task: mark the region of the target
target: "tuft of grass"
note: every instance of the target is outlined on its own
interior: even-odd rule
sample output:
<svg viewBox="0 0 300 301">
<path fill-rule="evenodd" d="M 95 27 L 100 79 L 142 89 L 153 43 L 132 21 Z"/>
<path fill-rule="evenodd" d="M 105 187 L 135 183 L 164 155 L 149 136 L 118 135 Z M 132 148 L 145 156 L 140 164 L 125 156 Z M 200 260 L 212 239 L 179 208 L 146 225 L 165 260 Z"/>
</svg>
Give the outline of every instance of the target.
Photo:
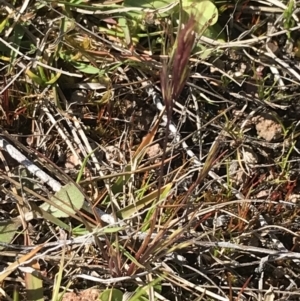
<svg viewBox="0 0 300 301">
<path fill-rule="evenodd" d="M 0 300 L 115 300 L 227 300 L 293 300 L 298 298 L 298 259 L 299 140 L 298 101 L 300 76 L 297 68 L 299 23 L 295 2 L 245 3 L 210 1 L 133 1 L 15 1 L 1 1 L 0 10 L 0 149 L 0 213 L 0 258 L 3 266 L 0 272 Z M 272 127 L 278 128 L 280 133 L 271 137 Z M 272 124 L 264 117 L 273 116 Z M 248 159 L 252 153 L 255 161 Z"/>
</svg>

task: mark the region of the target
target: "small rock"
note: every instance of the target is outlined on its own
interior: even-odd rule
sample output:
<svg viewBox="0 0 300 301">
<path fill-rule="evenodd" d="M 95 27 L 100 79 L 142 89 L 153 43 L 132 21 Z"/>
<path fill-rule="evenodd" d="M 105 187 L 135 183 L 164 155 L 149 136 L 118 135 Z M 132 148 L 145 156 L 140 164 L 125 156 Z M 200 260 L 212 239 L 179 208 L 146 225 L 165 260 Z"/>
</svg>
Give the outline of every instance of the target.
<svg viewBox="0 0 300 301">
<path fill-rule="evenodd" d="M 94 301 L 99 300 L 99 295 L 100 297 L 101 291 L 99 290 L 94 288 L 90 288 L 80 292 L 77 294 L 76 294 L 73 292 L 68 292 L 63 295 L 62 300 L 65 301 Z"/>
<path fill-rule="evenodd" d="M 241 186 L 245 183 L 247 179 L 247 175 L 245 173 L 242 169 L 239 169 L 235 174 L 231 176 L 231 179 L 232 183 L 236 188 Z"/>
<path fill-rule="evenodd" d="M 147 152 L 146 152 L 149 158 L 152 159 L 152 158 L 157 156 L 158 155 L 162 152 L 160 145 L 157 143 L 152 145 L 147 148 Z"/>
<path fill-rule="evenodd" d="M 287 200 L 288 201 L 294 203 L 295 203 L 299 202 L 300 198 L 300 194 L 290 194 Z"/>
<path fill-rule="evenodd" d="M 245 164 L 250 165 L 257 164 L 258 162 L 258 157 L 256 153 L 249 147 L 243 147 L 242 149 L 243 157 L 243 162 L 244 160 Z"/>
<path fill-rule="evenodd" d="M 119 147 L 115 145 L 110 145 L 105 147 L 106 153 L 105 153 L 107 161 L 108 161 L 111 163 L 119 165 L 124 164 L 126 163 L 124 155 Z"/>
<path fill-rule="evenodd" d="M 270 142 L 278 139 L 282 137 L 283 133 L 281 125 L 280 125 L 272 115 L 268 114 L 262 114 L 262 115 L 254 117 L 252 120 L 255 125 L 256 130 L 258 135 L 259 136 L 268 142 Z"/>
<path fill-rule="evenodd" d="M 258 192 L 256 196 L 257 199 L 268 198 L 270 194 L 271 193 L 267 190 L 263 190 L 259 192 Z"/>
</svg>

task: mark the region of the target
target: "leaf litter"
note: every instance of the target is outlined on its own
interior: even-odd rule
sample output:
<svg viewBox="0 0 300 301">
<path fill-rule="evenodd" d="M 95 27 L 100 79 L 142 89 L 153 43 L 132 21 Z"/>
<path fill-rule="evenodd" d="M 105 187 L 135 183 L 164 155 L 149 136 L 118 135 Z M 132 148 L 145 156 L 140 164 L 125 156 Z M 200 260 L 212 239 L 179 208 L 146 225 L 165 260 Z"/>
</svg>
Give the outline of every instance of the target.
<svg viewBox="0 0 300 301">
<path fill-rule="evenodd" d="M 25 300 L 32 300 L 32 288 L 42 290 L 37 300 L 49 299 L 57 288 L 64 300 L 106 299 L 111 300 L 176 300 L 178 295 L 183 300 L 298 300 L 299 272 L 299 185 L 298 181 L 299 143 L 298 97 L 299 91 L 298 35 L 299 22 L 294 2 L 285 3 L 272 0 L 265 3 L 242 4 L 183 1 L 181 13 L 177 1 L 132 1 L 80 2 L 34 3 L 15 1 L 12 6 L 3 1 L 0 28 L 2 96 L 1 113 L 1 219 L 0 257 L 5 266 L 0 271 L 2 299 L 10 300 L 16 292 Z M 14 167 L 26 166 L 30 173 L 21 172 Z"/>
</svg>

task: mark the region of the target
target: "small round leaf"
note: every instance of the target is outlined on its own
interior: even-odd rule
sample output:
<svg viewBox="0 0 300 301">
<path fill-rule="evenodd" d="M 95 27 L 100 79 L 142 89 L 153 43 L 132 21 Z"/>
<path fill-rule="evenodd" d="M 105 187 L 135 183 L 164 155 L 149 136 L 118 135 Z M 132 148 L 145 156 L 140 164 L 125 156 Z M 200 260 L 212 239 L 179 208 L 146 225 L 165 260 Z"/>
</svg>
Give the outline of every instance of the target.
<svg viewBox="0 0 300 301">
<path fill-rule="evenodd" d="M 14 220 L 6 220 L 0 221 L 0 241 L 3 243 L 7 243 L 7 244 L 11 243 L 11 242 L 15 235 L 17 231 L 19 226 L 21 225 L 21 221 L 17 219 L 12 219 Z M 4 247 L 0 246 L 0 250 L 4 249 L 2 248 Z"/>
<path fill-rule="evenodd" d="M 84 201 L 84 197 L 83 195 L 77 187 L 73 183 L 69 183 L 61 188 L 51 199 L 51 201 L 57 205 L 57 207 L 51 205 L 47 203 L 41 204 L 40 208 L 50 213 L 54 216 L 58 218 L 64 217 L 68 217 L 70 215 L 65 212 L 59 209 L 59 208 L 64 209 L 68 212 L 74 214 L 77 212 L 74 210 L 80 210 L 83 205 Z"/>
<path fill-rule="evenodd" d="M 122 301 L 123 299 L 123 295 L 122 291 L 112 288 L 114 289 L 108 289 L 102 292 L 100 295 L 99 299 L 102 301 Z"/>
<path fill-rule="evenodd" d="M 187 18 L 188 19 L 193 15 L 195 16 L 197 24 L 195 31 L 200 34 L 203 33 L 203 29 L 204 29 L 215 24 L 218 20 L 218 10 L 214 3 L 208 0 L 199 1 L 189 0 L 183 0 L 183 10 L 186 15 L 183 19 Z"/>
</svg>

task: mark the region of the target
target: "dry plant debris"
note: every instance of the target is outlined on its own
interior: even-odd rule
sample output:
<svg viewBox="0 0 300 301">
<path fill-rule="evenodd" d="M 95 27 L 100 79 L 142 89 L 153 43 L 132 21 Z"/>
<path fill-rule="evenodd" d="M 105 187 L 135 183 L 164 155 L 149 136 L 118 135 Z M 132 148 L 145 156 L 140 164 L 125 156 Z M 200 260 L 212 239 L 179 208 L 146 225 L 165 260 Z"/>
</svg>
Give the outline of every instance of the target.
<svg viewBox="0 0 300 301">
<path fill-rule="evenodd" d="M 300 300 L 299 203 L 300 197 L 299 170 L 300 151 L 299 106 L 300 81 L 299 48 L 299 10 L 297 1 L 204 1 L 182 0 L 150 1 L 143 0 L 93 1 L 13 1 L 0 2 L 0 77 L 1 81 L 0 130 L 0 300 L 105 300 L 123 301 L 162 300 L 179 301 L 202 300 L 242 301 Z"/>
<path fill-rule="evenodd" d="M 101 293 L 102 292 L 98 289 L 92 288 L 81 291 L 77 294 L 73 292 L 67 293 L 64 294 L 62 300 L 65 301 L 94 301 L 99 300 L 99 296 Z"/>
</svg>

